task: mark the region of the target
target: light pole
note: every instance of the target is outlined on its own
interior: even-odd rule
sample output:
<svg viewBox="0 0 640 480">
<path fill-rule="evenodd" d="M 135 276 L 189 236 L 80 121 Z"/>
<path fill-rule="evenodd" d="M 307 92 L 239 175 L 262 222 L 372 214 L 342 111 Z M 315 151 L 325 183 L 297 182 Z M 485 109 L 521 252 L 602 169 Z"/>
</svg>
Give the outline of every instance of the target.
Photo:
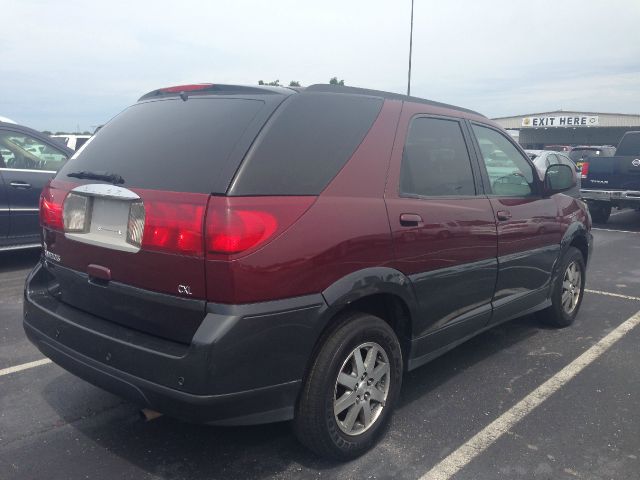
<svg viewBox="0 0 640 480">
<path fill-rule="evenodd" d="M 413 18 L 414 4 L 414 0 L 411 0 L 411 10 L 410 31 L 409 54 L 408 72 L 407 95 L 410 96 L 411 80 L 411 71 L 412 51 L 412 47 L 413 25 Z"/>
</svg>

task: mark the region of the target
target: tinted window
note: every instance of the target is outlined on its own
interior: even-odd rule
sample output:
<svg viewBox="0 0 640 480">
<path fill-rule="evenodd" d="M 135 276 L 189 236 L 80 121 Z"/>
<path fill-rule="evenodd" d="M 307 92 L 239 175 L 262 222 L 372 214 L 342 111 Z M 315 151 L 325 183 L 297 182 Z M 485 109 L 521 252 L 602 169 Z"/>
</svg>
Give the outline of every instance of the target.
<svg viewBox="0 0 640 480">
<path fill-rule="evenodd" d="M 632 134 L 628 134 L 624 135 L 617 150 L 616 151 L 616 155 L 623 156 L 629 156 L 640 155 L 640 132 L 633 132 Z"/>
<path fill-rule="evenodd" d="M 49 171 L 57 171 L 64 163 L 67 159 L 67 156 L 59 150 L 44 142 L 27 134 L 11 131 L 0 131 L 0 168 L 27 169 Z"/>
<path fill-rule="evenodd" d="M 400 189 L 401 193 L 425 196 L 460 195 L 475 195 L 475 189 L 469 156 L 459 122 L 450 120 L 431 118 L 416 118 L 411 123 L 403 153 L 400 181 Z"/>
<path fill-rule="evenodd" d="M 89 138 L 76 138 L 75 150 L 77 150 L 89 140 Z"/>
<path fill-rule="evenodd" d="M 245 159 L 230 190 L 231 195 L 307 195 L 320 193 L 344 165 L 360 144 L 376 119 L 383 103 L 381 99 L 359 96 L 313 93 L 292 96 L 282 104 L 258 138 Z"/>
<path fill-rule="evenodd" d="M 473 124 L 473 129 L 478 141 L 490 183 L 490 189 L 493 194 L 503 196 L 528 196 L 534 192 L 532 168 L 526 159 L 512 143 L 501 133 L 493 129 Z"/>
<path fill-rule="evenodd" d="M 192 97 L 186 101 L 176 98 L 137 104 L 127 109 L 102 128 L 65 166 L 58 176 L 77 171 L 98 171 L 119 174 L 125 179 L 124 186 L 130 186 L 154 189 L 206 193 L 212 192 L 214 183 L 218 180 L 230 154 L 245 130 L 264 103 L 260 100 Z"/>
</svg>

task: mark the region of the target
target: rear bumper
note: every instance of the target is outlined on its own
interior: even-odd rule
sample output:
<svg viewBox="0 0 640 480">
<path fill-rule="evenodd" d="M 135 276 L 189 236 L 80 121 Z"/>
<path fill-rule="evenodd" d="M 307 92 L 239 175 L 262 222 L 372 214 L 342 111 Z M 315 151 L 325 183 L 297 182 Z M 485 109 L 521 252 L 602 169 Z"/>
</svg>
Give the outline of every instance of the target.
<svg viewBox="0 0 640 480">
<path fill-rule="evenodd" d="M 24 308 L 24 329 L 29 339 L 48 357 L 67 370 L 91 383 L 137 404 L 191 422 L 225 425 L 257 424 L 291 419 L 298 393 L 310 353 L 321 329 L 320 319 L 326 305 L 320 294 L 273 302 L 235 306 L 208 304 L 205 317 L 189 345 L 179 344 L 101 319 L 65 304 L 50 295 L 42 278 L 47 273 L 39 264 L 26 280 Z"/>
<path fill-rule="evenodd" d="M 637 202 L 640 206 L 640 191 L 630 190 L 601 190 L 581 189 L 581 195 L 583 199 L 611 202 Z"/>
</svg>

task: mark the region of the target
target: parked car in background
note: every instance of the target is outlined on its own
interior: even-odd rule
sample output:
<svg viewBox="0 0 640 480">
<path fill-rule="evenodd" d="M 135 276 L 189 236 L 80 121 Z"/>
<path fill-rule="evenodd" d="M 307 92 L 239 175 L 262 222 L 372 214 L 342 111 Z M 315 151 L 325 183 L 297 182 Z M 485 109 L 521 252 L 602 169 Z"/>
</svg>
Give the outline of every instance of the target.
<svg viewBox="0 0 640 480">
<path fill-rule="evenodd" d="M 41 190 L 72 154 L 71 150 L 55 141 L 48 136 L 30 128 L 13 123 L 0 122 L 0 250 L 7 250 L 40 247 L 39 204 Z"/>
<path fill-rule="evenodd" d="M 571 151 L 568 154 L 571 159 L 581 168 L 583 162 L 588 156 L 609 157 L 615 155 L 616 147 L 607 145 L 601 146 L 589 146 L 583 145 L 573 147 Z"/>
<path fill-rule="evenodd" d="M 545 150 L 525 150 L 527 154 L 535 166 L 541 179 L 544 179 L 544 176 L 549 166 L 555 164 L 563 164 L 569 166 L 575 172 L 576 186 L 564 193 L 575 198 L 581 198 L 580 193 L 581 176 L 579 167 L 564 153 Z"/>
<path fill-rule="evenodd" d="M 582 181 L 581 195 L 587 202 L 594 222 L 603 223 L 607 222 L 613 207 L 622 208 L 640 208 L 640 131 L 632 131 L 624 134 L 616 150 L 615 155 L 610 157 L 594 155 L 583 158 L 581 175 Z"/>
<path fill-rule="evenodd" d="M 56 140 L 63 143 L 64 145 L 73 150 L 78 150 L 85 143 L 90 139 L 92 135 L 76 134 L 58 134 L 50 136 Z"/>
<path fill-rule="evenodd" d="M 44 256 L 25 282 L 24 327 L 29 338 L 47 356 L 80 377 L 143 406 L 190 421 L 232 426 L 290 420 L 300 441 L 319 454 L 344 460 L 362 454 L 380 438 L 398 400 L 404 371 L 415 369 L 488 328 L 530 312 L 557 328 L 572 324 L 581 305 L 592 241 L 587 207 L 562 192 L 574 186 L 574 172 L 568 165 L 552 165 L 541 180 L 524 151 L 499 125 L 480 114 L 466 109 L 392 93 L 331 85 L 315 85 L 305 89 L 199 84 L 153 90 L 108 123 L 58 173 L 42 194 Z"/>
<path fill-rule="evenodd" d="M 566 145 L 552 144 L 553 145 L 548 145 L 544 146 L 543 150 L 546 150 L 558 152 L 569 152 L 574 148 L 570 145 Z"/>
</svg>

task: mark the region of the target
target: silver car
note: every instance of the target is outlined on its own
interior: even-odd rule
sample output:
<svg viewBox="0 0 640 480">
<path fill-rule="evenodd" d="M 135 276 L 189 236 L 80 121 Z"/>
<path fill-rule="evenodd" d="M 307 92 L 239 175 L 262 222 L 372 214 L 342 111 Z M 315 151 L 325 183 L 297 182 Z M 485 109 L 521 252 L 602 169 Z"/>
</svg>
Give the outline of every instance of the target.
<svg viewBox="0 0 640 480">
<path fill-rule="evenodd" d="M 546 170 L 549 166 L 555 164 L 564 164 L 569 166 L 574 170 L 576 178 L 576 187 L 565 192 L 566 194 L 576 198 L 580 198 L 581 178 L 580 170 L 574 161 L 572 161 L 566 153 L 562 152 L 542 150 L 525 150 L 525 151 L 534 164 L 539 176 L 543 181 Z"/>
</svg>

